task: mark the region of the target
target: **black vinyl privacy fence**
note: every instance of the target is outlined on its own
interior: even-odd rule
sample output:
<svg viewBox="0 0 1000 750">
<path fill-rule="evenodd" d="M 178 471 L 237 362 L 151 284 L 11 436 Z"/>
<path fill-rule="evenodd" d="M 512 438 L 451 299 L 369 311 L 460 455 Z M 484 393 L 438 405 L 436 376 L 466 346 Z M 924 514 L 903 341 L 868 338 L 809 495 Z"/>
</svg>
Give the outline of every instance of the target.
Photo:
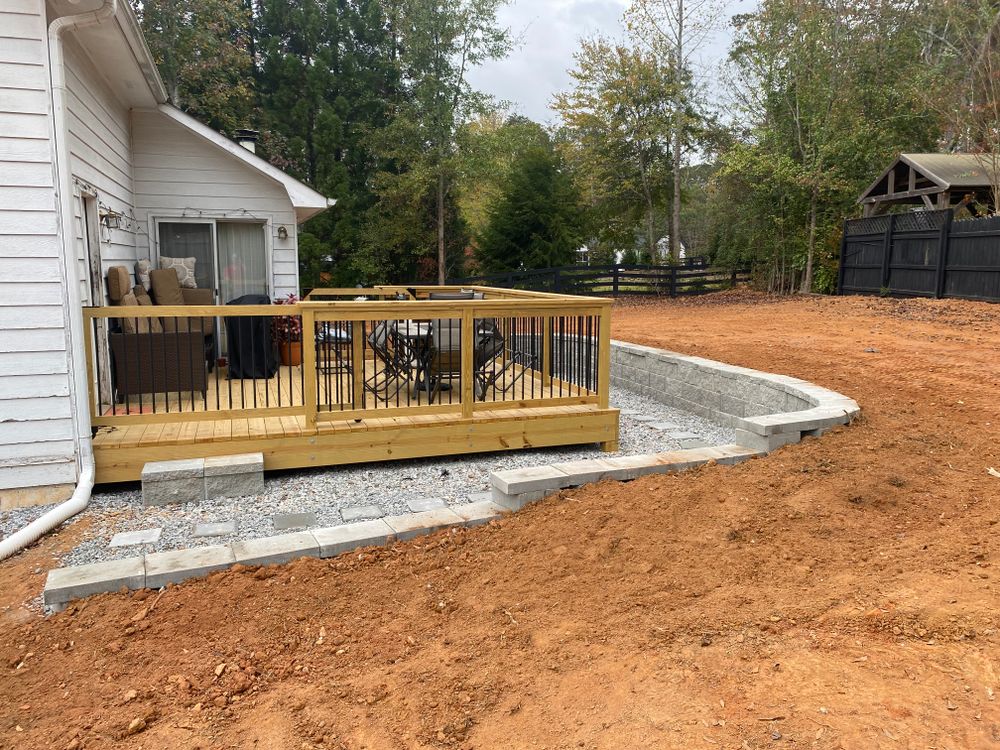
<svg viewBox="0 0 1000 750">
<path fill-rule="evenodd" d="M 739 283 L 750 281 L 750 270 L 690 266 L 614 265 L 576 265 L 539 269 L 522 270 L 449 280 L 448 284 L 502 287 L 521 290 L 609 297 L 639 295 L 680 296 L 702 294 L 731 288 Z"/>
<path fill-rule="evenodd" d="M 947 297 L 1000 302 L 1000 217 L 992 217 L 955 221 L 953 209 L 878 216 L 846 221 L 841 246 L 841 259 L 838 288 L 841 294 L 874 294 L 897 296 Z"/>
</svg>

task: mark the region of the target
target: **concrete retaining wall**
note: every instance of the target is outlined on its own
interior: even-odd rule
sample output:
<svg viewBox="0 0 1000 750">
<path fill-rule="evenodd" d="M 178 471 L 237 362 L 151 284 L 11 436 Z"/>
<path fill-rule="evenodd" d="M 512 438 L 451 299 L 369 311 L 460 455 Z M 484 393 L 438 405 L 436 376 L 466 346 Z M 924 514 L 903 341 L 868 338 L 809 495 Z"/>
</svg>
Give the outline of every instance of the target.
<svg viewBox="0 0 1000 750">
<path fill-rule="evenodd" d="M 818 435 L 835 425 L 849 423 L 860 411 L 858 404 L 846 396 L 793 377 L 768 373 L 636 344 L 613 341 L 611 356 L 611 385 L 630 389 L 659 402 L 694 413 L 736 430 L 737 443 L 756 450 L 769 451 L 790 443 L 798 442 L 803 434 Z"/>
</svg>

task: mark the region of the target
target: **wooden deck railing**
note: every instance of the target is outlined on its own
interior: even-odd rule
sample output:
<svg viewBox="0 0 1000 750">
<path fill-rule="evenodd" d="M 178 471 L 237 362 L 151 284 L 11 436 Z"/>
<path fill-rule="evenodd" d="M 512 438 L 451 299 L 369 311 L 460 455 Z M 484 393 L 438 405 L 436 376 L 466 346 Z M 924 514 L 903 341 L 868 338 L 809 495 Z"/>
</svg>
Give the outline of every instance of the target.
<svg viewBox="0 0 1000 750">
<path fill-rule="evenodd" d="M 208 423 L 212 421 L 266 417 L 304 418 L 306 427 L 329 421 L 433 415 L 466 420 L 481 411 L 588 404 L 608 408 L 610 357 L 610 300 L 475 287 L 482 299 L 430 299 L 431 295 L 459 292 L 459 288 L 386 286 L 367 289 L 316 289 L 302 302 L 289 305 L 251 305 L 105 307 L 84 309 L 91 406 L 94 427 L 149 423 Z M 280 357 L 276 332 L 301 327 L 301 360 Z"/>
</svg>

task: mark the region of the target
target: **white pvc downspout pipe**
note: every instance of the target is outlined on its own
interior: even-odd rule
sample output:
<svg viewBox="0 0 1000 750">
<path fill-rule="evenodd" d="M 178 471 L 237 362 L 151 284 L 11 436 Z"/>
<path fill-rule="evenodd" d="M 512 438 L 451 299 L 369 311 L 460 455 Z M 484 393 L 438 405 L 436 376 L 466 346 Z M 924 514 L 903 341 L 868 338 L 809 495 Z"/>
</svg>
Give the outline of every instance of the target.
<svg viewBox="0 0 1000 750">
<path fill-rule="evenodd" d="M 95 479 L 95 468 L 91 437 L 91 418 L 88 394 L 87 370 L 83 345 L 84 337 L 79 281 L 76 277 L 77 263 L 73 234 L 72 178 L 67 120 L 67 100 L 63 37 L 67 31 L 97 24 L 117 14 L 118 0 L 105 0 L 99 9 L 57 18 L 49 26 L 48 41 L 54 135 L 56 148 L 57 189 L 59 197 L 61 230 L 63 246 L 62 277 L 67 299 L 64 309 L 64 327 L 67 332 L 68 368 L 73 386 L 70 391 L 76 437 L 79 450 L 80 471 L 76 487 L 71 497 L 19 531 L 0 541 L 0 561 L 15 554 L 88 506 Z"/>
</svg>

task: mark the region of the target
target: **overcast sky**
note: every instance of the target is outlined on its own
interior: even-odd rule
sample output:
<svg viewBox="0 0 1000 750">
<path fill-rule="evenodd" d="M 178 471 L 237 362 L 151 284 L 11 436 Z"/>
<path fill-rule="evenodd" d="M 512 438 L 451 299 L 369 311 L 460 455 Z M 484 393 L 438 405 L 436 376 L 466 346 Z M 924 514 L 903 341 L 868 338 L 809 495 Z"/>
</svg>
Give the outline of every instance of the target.
<svg viewBox="0 0 1000 750">
<path fill-rule="evenodd" d="M 569 88 L 570 79 L 567 72 L 573 65 L 573 56 L 580 38 L 597 33 L 616 38 L 623 37 L 622 15 L 629 0 L 513 0 L 501 12 L 501 23 L 509 27 L 520 43 L 507 59 L 490 63 L 470 72 L 470 81 L 474 86 L 499 98 L 512 102 L 514 111 L 540 122 L 552 122 L 557 116 L 548 107 L 554 93 Z M 724 22 L 721 29 L 704 49 L 702 65 L 710 69 L 724 58 L 730 38 L 728 22 Z M 750 10 L 756 6 L 756 0 L 728 0 L 725 17 Z"/>
</svg>

